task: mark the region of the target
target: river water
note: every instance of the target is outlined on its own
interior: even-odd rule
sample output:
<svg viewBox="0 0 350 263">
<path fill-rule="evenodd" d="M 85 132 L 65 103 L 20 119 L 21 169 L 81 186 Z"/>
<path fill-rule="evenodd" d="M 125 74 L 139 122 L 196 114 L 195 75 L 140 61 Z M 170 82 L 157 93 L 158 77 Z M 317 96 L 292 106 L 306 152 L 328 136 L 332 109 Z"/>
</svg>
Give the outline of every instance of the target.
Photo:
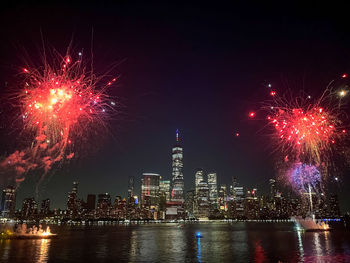
<svg viewBox="0 0 350 263">
<path fill-rule="evenodd" d="M 336 230 L 329 232 L 300 232 L 294 223 L 276 223 L 269 222 L 263 223 L 241 222 L 228 223 L 222 222 L 210 222 L 208 223 L 188 223 L 181 225 L 173 223 L 129 225 L 59 226 L 51 226 L 52 232 L 57 233 L 58 237 L 54 239 L 30 240 L 0 240 L 0 262 L 16 263 L 21 262 L 36 262 L 40 263 L 51 262 L 202 262 L 350 262 L 350 232 L 342 230 Z M 195 236 L 200 231 L 201 239 Z"/>
</svg>

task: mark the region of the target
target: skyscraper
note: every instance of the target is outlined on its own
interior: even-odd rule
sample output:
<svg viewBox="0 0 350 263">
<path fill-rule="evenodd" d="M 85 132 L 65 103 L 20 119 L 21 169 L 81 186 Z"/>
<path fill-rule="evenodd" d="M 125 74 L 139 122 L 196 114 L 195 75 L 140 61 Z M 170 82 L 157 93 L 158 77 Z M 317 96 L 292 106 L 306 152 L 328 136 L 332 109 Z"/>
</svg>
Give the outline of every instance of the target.
<svg viewBox="0 0 350 263">
<path fill-rule="evenodd" d="M 77 197 L 78 186 L 78 182 L 74 181 L 73 183 L 73 187 L 71 192 L 69 192 L 67 202 L 67 210 L 74 210 L 75 206 L 75 202 Z"/>
<path fill-rule="evenodd" d="M 50 199 L 48 198 L 43 200 L 42 199 L 40 213 L 43 215 L 48 215 L 50 211 Z"/>
<path fill-rule="evenodd" d="M 8 186 L 3 190 L 1 204 L 1 213 L 2 217 L 7 217 L 11 218 L 14 214 L 16 205 L 16 192 L 14 187 L 12 186 Z"/>
<path fill-rule="evenodd" d="M 200 218 L 207 217 L 209 216 L 209 210 L 210 206 L 209 197 L 209 192 L 208 183 L 204 181 L 200 181 L 198 185 L 198 191 L 196 195 L 196 199 L 197 203 L 196 208 L 196 216 Z"/>
<path fill-rule="evenodd" d="M 217 188 L 217 174 L 215 173 L 208 173 L 208 180 L 209 196 L 209 200 L 211 204 L 216 204 L 217 202 L 218 195 Z"/>
<path fill-rule="evenodd" d="M 177 129 L 176 134 L 176 144 L 172 149 L 172 186 L 171 197 L 171 201 L 175 202 L 184 203 L 184 188 L 183 167 L 183 149 L 179 144 L 179 133 Z"/>
<path fill-rule="evenodd" d="M 161 195 L 164 195 L 165 197 L 166 202 L 170 201 L 170 187 L 171 183 L 170 180 L 160 180 L 160 191 Z"/>
<path fill-rule="evenodd" d="M 141 202 L 142 206 L 155 206 L 159 205 L 159 200 L 160 180 L 160 176 L 159 174 L 151 173 L 143 173 L 141 189 Z"/>
<path fill-rule="evenodd" d="M 134 189 L 134 178 L 133 176 L 129 176 L 128 185 L 128 201 L 129 205 L 131 203 L 133 203 Z"/>
<path fill-rule="evenodd" d="M 110 194 L 106 193 L 104 193 L 98 195 L 97 208 L 97 214 L 100 218 L 104 218 L 109 216 L 111 207 L 111 199 Z"/>
<path fill-rule="evenodd" d="M 34 198 L 25 198 L 23 201 L 21 213 L 23 218 L 26 219 L 28 219 L 32 217 L 36 214 L 37 210 L 37 204 Z"/>
<path fill-rule="evenodd" d="M 195 192 L 196 196 L 198 194 L 199 186 L 199 185 L 201 181 L 204 181 L 204 177 L 203 170 L 204 169 L 198 168 L 195 173 Z"/>
<path fill-rule="evenodd" d="M 269 179 L 270 191 L 270 198 L 272 199 L 276 196 L 277 192 L 276 187 L 276 181 L 273 179 Z"/>
<path fill-rule="evenodd" d="M 241 186 L 237 186 L 233 188 L 234 192 L 234 197 L 235 209 L 234 214 L 236 218 L 242 218 L 244 215 L 244 197 L 245 199 L 244 192 L 244 188 Z"/>
</svg>

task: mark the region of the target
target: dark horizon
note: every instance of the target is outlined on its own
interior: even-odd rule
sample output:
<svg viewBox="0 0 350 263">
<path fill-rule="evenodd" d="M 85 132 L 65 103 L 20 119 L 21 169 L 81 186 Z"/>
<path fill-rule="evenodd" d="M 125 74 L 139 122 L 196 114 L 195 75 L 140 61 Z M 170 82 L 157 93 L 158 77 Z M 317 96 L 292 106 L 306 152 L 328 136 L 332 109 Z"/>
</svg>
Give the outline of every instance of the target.
<svg viewBox="0 0 350 263">
<path fill-rule="evenodd" d="M 118 97 L 123 105 L 121 114 L 110 122 L 110 132 L 100 135 L 91 143 L 96 149 L 90 153 L 81 153 L 82 157 L 51 172 L 40 187 L 40 199 L 51 198 L 53 207 L 64 208 L 73 181 L 79 181 L 79 196 L 85 199 L 87 194 L 109 192 L 112 196 L 119 195 L 126 196 L 128 176 L 135 176 L 135 185 L 139 184 L 142 172 L 157 172 L 166 179 L 171 179 L 171 148 L 175 142 L 175 130 L 180 130 L 180 142 L 184 149 L 184 173 L 185 187 L 188 191 L 194 182 L 194 172 L 199 166 L 208 172 L 217 171 L 219 184 L 230 184 L 232 175 L 244 186 L 265 190 L 269 179 L 275 177 L 274 166 L 276 157 L 261 127 L 261 122 L 252 122 L 246 115 L 268 96 L 267 83 L 271 83 L 278 93 L 303 90 L 313 96 L 319 96 L 329 82 L 345 73 L 350 73 L 350 30 L 345 9 L 338 6 L 299 6 L 291 3 L 267 4 L 254 3 L 250 4 L 225 2 L 197 5 L 193 3 L 162 3 L 154 4 L 123 1 L 112 3 L 107 1 L 102 4 L 82 3 L 7 3 L 2 6 L 0 32 L 2 39 L 0 55 L 0 93 L 3 98 L 6 93 L 6 85 L 16 85 L 16 74 L 23 64 L 22 57 L 25 49 L 36 64 L 41 46 L 41 31 L 45 42 L 63 54 L 73 38 L 73 51 L 93 50 L 95 71 L 102 74 L 114 63 L 119 63 L 114 72 L 121 76 L 118 85 L 110 91 L 112 96 Z M 12 133 L 11 118 L 1 114 L 1 157 L 14 150 L 18 144 L 14 142 L 16 135 Z M 349 178 L 345 173 L 338 191 L 342 211 L 350 211 Z M 24 197 L 34 196 L 37 177 L 33 176 L 20 185 L 17 207 Z M 234 136 L 236 132 L 240 133 L 239 139 Z"/>
</svg>

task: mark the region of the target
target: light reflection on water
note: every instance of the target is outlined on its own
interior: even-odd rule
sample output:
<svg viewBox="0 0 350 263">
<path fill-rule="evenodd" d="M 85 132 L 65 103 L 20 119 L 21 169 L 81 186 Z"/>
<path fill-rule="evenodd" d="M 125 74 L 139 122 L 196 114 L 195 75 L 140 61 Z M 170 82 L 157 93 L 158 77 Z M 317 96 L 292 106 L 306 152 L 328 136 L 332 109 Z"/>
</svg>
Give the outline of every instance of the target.
<svg viewBox="0 0 350 263">
<path fill-rule="evenodd" d="M 35 242 L 34 246 L 38 247 L 37 252 L 35 255 L 35 261 L 38 263 L 45 263 L 48 261 L 49 255 L 49 251 L 51 240 L 52 239 L 42 239 L 40 240 L 34 240 Z"/>
<path fill-rule="evenodd" d="M 115 262 L 119 261 L 130 262 L 250 262 L 350 262 L 350 233 L 345 231 L 321 232 L 302 232 L 291 223 L 200 223 L 192 223 L 179 227 L 175 224 L 152 224 L 121 226 L 90 226 L 82 227 L 56 226 L 55 232 L 59 234 L 57 239 L 29 240 L 0 240 L 0 262 L 37 262 L 41 263 L 52 262 Z M 195 237 L 197 232 L 201 232 L 202 238 Z"/>
</svg>

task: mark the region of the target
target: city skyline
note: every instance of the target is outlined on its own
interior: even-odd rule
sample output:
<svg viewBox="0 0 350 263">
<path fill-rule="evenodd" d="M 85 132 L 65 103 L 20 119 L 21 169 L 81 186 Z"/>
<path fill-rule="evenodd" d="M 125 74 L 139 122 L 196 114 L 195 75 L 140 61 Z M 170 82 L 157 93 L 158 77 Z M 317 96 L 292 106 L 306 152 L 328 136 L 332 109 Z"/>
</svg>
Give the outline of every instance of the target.
<svg viewBox="0 0 350 263">
<path fill-rule="evenodd" d="M 72 195 L 73 200 L 78 199 L 84 201 L 84 199 L 87 195 L 86 201 L 88 204 L 88 197 L 91 195 L 97 196 L 103 193 L 112 197 L 119 196 L 123 199 L 128 200 L 133 196 L 137 196 L 139 202 L 143 203 L 142 197 L 143 188 L 143 181 L 146 175 L 155 176 L 159 176 L 158 182 L 169 182 L 169 201 L 174 201 L 172 195 L 174 189 L 174 177 L 176 179 L 179 174 L 183 181 L 184 175 L 182 174 L 183 162 L 183 148 L 181 145 L 178 128 L 176 130 L 174 143 L 169 160 L 171 159 L 171 174 L 167 176 L 162 175 L 154 171 L 146 171 L 138 176 L 133 176 L 131 175 L 124 179 L 128 181 L 128 187 L 121 192 L 99 191 L 89 192 L 83 196 L 78 196 L 77 193 L 78 181 L 73 181 L 73 190 L 69 193 L 68 200 L 61 206 L 51 207 L 55 209 L 67 209 L 67 211 L 72 210 L 74 206 L 74 203 L 69 204 Z M 200 189 L 204 187 L 208 190 L 209 203 L 217 201 L 220 195 L 220 187 L 224 186 L 227 193 L 236 188 L 240 193 L 240 195 L 245 196 L 245 191 L 249 189 L 255 189 L 259 188 L 259 194 L 272 195 L 272 189 L 276 189 L 276 181 L 275 177 L 264 182 L 258 186 L 256 183 L 252 182 L 248 185 L 238 184 L 236 180 L 241 181 L 235 176 L 231 177 L 232 181 L 226 182 L 218 181 L 217 173 L 212 169 L 196 168 L 193 173 L 188 175 L 190 179 L 191 183 L 183 188 L 183 201 L 179 201 L 185 204 L 185 197 L 188 192 L 194 190 L 196 195 Z M 55 199 L 46 197 L 39 199 L 34 194 L 22 198 L 24 203 L 28 200 L 38 205 L 42 202 L 49 200 L 49 203 L 55 204 Z M 17 201 L 16 206 L 17 210 L 23 207 L 22 200 L 16 197 Z M 289 188 L 285 185 L 279 185 L 284 189 Z M 342 212 L 348 212 L 344 208 Z M 340 207 L 342 207 L 342 203 L 340 201 Z M 202 182 L 204 185 L 200 186 Z M 216 186 L 210 186 L 211 184 Z"/>
<path fill-rule="evenodd" d="M 183 182 L 180 191 L 182 193 L 183 199 L 174 198 L 174 189 L 179 190 L 179 185 L 177 179 L 180 177 L 182 181 L 184 177 L 182 173 L 184 156 L 183 151 L 179 137 L 179 130 L 176 128 L 175 144 L 172 148 L 171 157 L 171 164 L 172 170 L 170 178 L 166 178 L 158 173 L 150 172 L 143 172 L 140 177 L 128 176 L 128 186 L 126 190 L 126 194 L 111 192 L 91 192 L 84 196 L 78 194 L 78 188 L 79 182 L 74 181 L 72 191 L 68 193 L 68 198 L 64 207 L 51 207 L 51 208 L 66 211 L 65 215 L 73 218 L 77 216 L 76 212 L 84 207 L 89 211 L 95 211 L 95 206 L 97 205 L 96 209 L 102 210 L 105 217 L 113 216 L 105 211 L 109 211 L 115 196 L 115 202 L 125 201 L 129 206 L 132 201 L 136 206 L 145 207 L 143 206 L 158 207 L 162 201 L 162 192 L 165 194 L 164 207 L 163 215 L 159 215 L 154 218 L 166 218 L 166 209 L 172 209 L 173 214 L 176 208 L 178 215 L 186 212 L 186 216 L 207 217 L 212 213 L 212 207 L 216 207 L 219 211 L 225 211 L 232 210 L 227 207 L 233 199 L 235 202 L 235 212 L 229 212 L 236 216 L 245 217 L 247 212 L 246 208 L 255 210 L 258 206 L 257 195 L 262 200 L 266 197 L 282 197 L 288 201 L 291 195 L 297 198 L 298 194 L 291 189 L 287 189 L 285 185 L 278 185 L 273 177 L 261 187 L 249 185 L 243 185 L 238 181 L 236 176 L 232 176 L 230 183 L 218 183 L 217 173 L 212 170 L 205 170 L 198 168 L 189 176 L 192 180 L 192 184 L 184 188 Z M 1 202 L 2 216 L 14 216 L 15 210 L 13 203 L 17 204 L 17 210 L 19 207 L 22 216 L 27 217 L 35 210 L 40 214 L 45 210 L 47 215 L 50 208 L 50 203 L 55 199 L 48 198 L 40 200 L 33 197 L 25 197 L 22 201 L 17 199 L 15 188 L 9 186 L 3 190 L 3 194 Z M 256 211 L 253 217 L 259 218 L 262 216 L 261 211 Z M 195 200 L 190 206 L 194 208 L 188 208 L 188 198 Z M 335 192 L 326 193 L 327 198 L 334 196 Z M 252 208 L 249 208 L 249 202 L 253 202 Z M 6 196 L 14 196 L 14 201 Z M 260 190 L 265 188 L 269 191 Z M 192 193 L 193 197 L 187 196 Z M 144 198 L 147 194 L 147 200 Z"/>
</svg>

